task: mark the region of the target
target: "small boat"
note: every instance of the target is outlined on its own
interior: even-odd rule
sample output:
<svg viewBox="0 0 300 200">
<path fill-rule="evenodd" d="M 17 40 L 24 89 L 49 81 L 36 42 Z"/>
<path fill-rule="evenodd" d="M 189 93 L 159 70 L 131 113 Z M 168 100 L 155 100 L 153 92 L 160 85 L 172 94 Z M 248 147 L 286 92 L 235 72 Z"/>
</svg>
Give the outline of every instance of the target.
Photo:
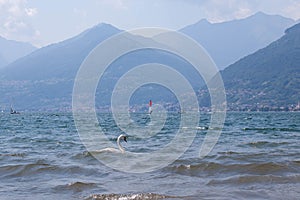
<svg viewBox="0 0 300 200">
<path fill-rule="evenodd" d="M 20 113 L 13 109 L 13 106 L 11 104 L 10 113 L 11 114 L 20 114 Z"/>
</svg>

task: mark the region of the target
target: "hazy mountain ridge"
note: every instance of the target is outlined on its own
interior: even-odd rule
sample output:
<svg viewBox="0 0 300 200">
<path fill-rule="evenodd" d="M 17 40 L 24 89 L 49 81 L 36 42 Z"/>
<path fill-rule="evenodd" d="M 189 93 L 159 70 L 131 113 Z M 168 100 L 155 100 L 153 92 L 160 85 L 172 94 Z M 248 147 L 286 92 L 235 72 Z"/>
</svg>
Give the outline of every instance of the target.
<svg viewBox="0 0 300 200">
<path fill-rule="evenodd" d="M 20 80 L 41 80 L 57 78 L 62 79 L 67 79 L 74 78 L 78 69 L 80 65 L 84 59 L 93 48 L 102 41 L 111 36 L 122 31 L 108 24 L 103 23 L 89 29 L 74 37 L 58 43 L 49 45 L 38 50 L 27 56 L 26 56 L 7 66 L 5 70 L 1 75 L 3 79 Z"/>
<path fill-rule="evenodd" d="M 190 36 L 202 45 L 208 52 L 219 68 L 222 69 L 233 63 L 244 56 L 248 55 L 278 39 L 284 34 L 285 29 L 295 24 L 294 20 L 277 15 L 269 15 L 259 12 L 244 19 L 236 20 L 220 23 L 211 23 L 204 19 L 195 24 L 184 27 L 180 31 Z"/>
<path fill-rule="evenodd" d="M 38 49 L 32 45 L 28 43 L 11 40 L 8 40 L 0 36 L 0 68 L 20 58 L 29 54 L 35 50 Z"/>
</svg>

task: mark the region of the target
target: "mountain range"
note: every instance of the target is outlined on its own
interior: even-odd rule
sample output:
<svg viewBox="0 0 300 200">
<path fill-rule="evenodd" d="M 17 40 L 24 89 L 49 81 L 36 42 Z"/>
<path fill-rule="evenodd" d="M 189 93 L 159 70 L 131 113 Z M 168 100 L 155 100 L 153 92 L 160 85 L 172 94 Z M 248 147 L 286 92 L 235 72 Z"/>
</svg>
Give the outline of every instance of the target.
<svg viewBox="0 0 300 200">
<path fill-rule="evenodd" d="M 100 24 L 89 29 L 74 37 L 59 43 L 53 44 L 39 49 L 27 56 L 23 57 L 8 65 L 0 71 L 0 90 L 2 94 L 7 94 L 1 99 L 4 106 L 6 102 L 12 102 L 22 109 L 42 109 L 51 110 L 59 107 L 63 109 L 65 107 L 70 108 L 71 102 L 71 95 L 75 76 L 79 67 L 84 59 L 93 48 L 102 41 L 111 36 L 120 32 L 120 30 L 108 24 Z"/>
<path fill-rule="evenodd" d="M 78 69 L 82 62 L 91 50 L 101 42 L 111 36 L 123 31 L 108 24 L 102 23 L 83 32 L 79 35 L 59 43 L 53 44 L 39 49 L 27 55 L 0 69 L 0 92 L 3 96 L 0 100 L 0 109 L 8 108 L 9 102 L 14 102 L 15 106 L 23 110 L 67 110 L 71 108 L 71 98 L 74 79 Z M 246 56 L 248 51 L 253 51 L 260 48 L 260 45 L 272 42 L 261 38 L 262 43 L 257 43 L 254 47 L 250 45 L 259 36 L 246 38 L 247 32 L 261 26 L 254 23 L 261 23 L 255 18 L 258 18 L 265 23 L 260 17 L 265 18 L 272 18 L 274 23 L 268 25 L 265 29 L 274 34 L 268 33 L 268 39 L 272 34 L 274 38 L 279 37 L 283 29 L 280 32 L 280 27 L 288 26 L 289 23 L 294 24 L 293 20 L 291 20 L 276 16 L 271 16 L 259 13 L 251 17 L 241 20 L 217 24 L 212 24 L 205 22 L 209 27 L 207 31 L 214 27 L 216 33 L 220 33 L 220 30 L 224 30 L 223 34 L 227 36 L 234 30 L 239 30 L 241 40 L 236 40 L 236 43 L 245 40 L 244 45 L 236 44 L 230 35 L 232 45 L 231 48 L 223 42 L 224 52 L 228 52 L 229 57 L 234 54 L 234 58 L 238 59 L 241 54 L 235 54 L 242 52 Z M 221 72 L 224 77 L 225 86 L 228 91 L 229 102 L 233 105 L 239 103 L 240 105 L 257 104 L 261 99 L 257 98 L 252 101 L 246 101 L 249 99 L 229 95 L 241 90 L 237 86 L 233 87 L 235 83 L 242 84 L 246 83 L 251 74 L 258 76 L 260 81 L 264 80 L 262 85 L 267 84 L 271 76 L 266 76 L 267 70 L 273 70 L 269 68 L 261 74 L 259 61 L 265 63 L 266 58 L 271 61 L 263 67 L 271 65 L 272 57 L 273 53 L 278 51 L 278 55 L 282 56 L 289 53 L 289 51 L 284 51 L 279 54 L 279 50 L 267 47 L 263 52 L 270 57 L 263 57 L 259 60 L 254 56 L 249 62 L 247 57 L 230 66 Z M 182 73 L 191 78 L 194 89 L 199 89 L 202 85 L 203 81 L 194 78 L 194 73 L 189 68 L 188 63 L 181 59 L 160 51 L 146 50 L 147 51 L 134 53 L 122 61 L 126 63 L 125 69 L 121 63 L 115 62 L 116 73 L 125 70 L 127 65 L 130 66 L 157 61 L 164 64 L 169 65 L 181 70 Z M 114 74 L 106 79 L 105 91 L 111 91 L 111 82 L 115 83 L 118 77 Z M 159 95 L 155 98 L 167 101 L 168 92 L 164 90 L 157 90 L 155 93 Z M 292 56 L 286 56 L 286 62 L 282 61 L 282 64 L 299 62 L 293 58 L 299 56 L 296 50 Z M 284 43 L 280 42 L 277 48 L 280 49 L 282 44 L 284 49 L 298 48 L 291 43 Z M 292 28 L 287 30 L 283 38 L 290 37 L 296 28 Z M 102 102 L 107 102 L 110 96 L 105 93 L 97 93 L 97 96 L 105 97 Z M 280 105 L 287 103 L 294 103 L 296 97 L 286 101 L 282 101 Z M 248 75 L 240 76 L 242 68 L 247 68 Z M 141 96 L 145 97 L 149 100 L 149 93 L 140 92 Z M 266 93 L 265 98 L 269 95 L 277 95 L 276 91 L 271 93 Z M 244 59 L 252 64 L 245 65 L 239 63 L 244 63 Z M 274 91 L 275 84 L 271 85 L 268 89 Z M 276 84 L 282 84 L 283 78 L 281 77 Z M 289 86 L 297 88 L 292 80 Z M 191 26 L 183 29 L 181 31 L 191 30 Z M 279 72 L 274 70 L 274 72 L 267 72 L 273 75 Z M 246 23 L 249 28 L 239 25 Z M 260 35 L 268 31 L 258 31 Z M 194 35 L 190 35 L 197 39 L 197 31 Z M 223 37 L 223 40 L 229 40 L 228 37 Z M 246 44 L 252 47 L 243 48 Z M 218 49 L 220 45 L 213 44 Z M 256 91 L 264 89 L 258 87 Z M 254 95 L 257 93 L 254 92 L 248 95 Z M 257 82 L 252 82 L 248 84 L 254 84 Z M 199 24 L 204 23 L 203 19 Z M 213 38 L 220 36 L 213 35 Z M 279 39 L 276 44 L 283 39 Z M 275 100 L 273 104 L 278 103 Z M 236 61 L 231 58 L 232 62 Z M 238 97 L 237 101 L 233 100 Z M 243 49 L 235 49 L 239 47 Z M 257 55 L 255 53 L 250 56 Z"/>
<path fill-rule="evenodd" d="M 25 105 L 24 109 L 32 110 L 33 109 L 45 109 L 50 110 L 58 108 L 65 109 L 70 109 L 71 105 L 71 98 L 75 76 L 82 62 L 91 51 L 95 47 L 104 40 L 111 36 L 121 32 L 122 31 L 108 24 L 102 23 L 68 40 L 42 48 L 16 61 L 0 71 L 0 78 L 1 83 L 0 88 L 1 93 L 6 94 L 2 100 L 9 102 L 12 101 L 19 105 Z M 97 91 L 97 95 L 99 106 L 104 106 L 110 103 L 111 92 L 114 85 L 120 76 L 131 68 L 138 65 L 157 62 L 161 64 L 170 65 L 176 68 L 188 77 L 191 82 L 199 88 L 203 83 L 202 79 L 198 80 L 199 79 L 187 62 L 177 56 L 158 50 L 145 49 L 141 51 L 135 51 L 119 58 L 113 63 L 106 73 L 108 76 L 103 79 L 101 83 L 101 87 Z M 137 36 L 128 34 L 126 39 L 140 43 L 155 42 L 154 40 L 150 40 Z M 153 100 L 160 99 L 169 100 L 168 93 L 164 88 L 159 88 L 156 93 L 161 94 L 157 97 L 153 97 Z M 140 94 L 148 100 L 151 96 L 144 90 L 139 90 Z M 132 102 L 137 104 L 140 100 Z M 114 46 L 110 50 L 114 51 Z M 182 66 L 185 70 L 181 70 Z M 9 85 L 10 90 L 7 89 Z"/>
<path fill-rule="evenodd" d="M 5 66 L 15 61 L 16 60 L 29 54 L 35 50 L 38 49 L 32 45 L 28 43 L 15 41 L 13 40 L 8 40 L 0 36 L 0 68 Z"/>
<path fill-rule="evenodd" d="M 244 19 L 236 20 L 220 23 L 211 23 L 204 19 L 194 24 L 185 27 L 179 30 L 188 35 L 201 44 L 207 51 L 215 62 L 219 69 L 223 69 L 229 65 L 232 64 L 241 58 L 250 54 L 264 47 L 283 36 L 284 30 L 296 23 L 294 20 L 277 15 L 268 15 L 259 11 L 258 13 Z"/>
</svg>

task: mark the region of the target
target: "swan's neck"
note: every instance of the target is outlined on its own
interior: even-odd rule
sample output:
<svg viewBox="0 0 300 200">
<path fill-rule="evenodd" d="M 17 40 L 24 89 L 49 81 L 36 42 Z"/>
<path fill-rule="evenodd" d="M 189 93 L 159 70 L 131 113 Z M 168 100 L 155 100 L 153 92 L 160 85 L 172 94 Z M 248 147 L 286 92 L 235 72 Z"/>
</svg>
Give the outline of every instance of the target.
<svg viewBox="0 0 300 200">
<path fill-rule="evenodd" d="M 119 136 L 117 140 L 117 144 L 118 146 L 120 151 L 123 153 L 125 152 L 125 150 L 120 143 L 120 138 Z"/>
</svg>

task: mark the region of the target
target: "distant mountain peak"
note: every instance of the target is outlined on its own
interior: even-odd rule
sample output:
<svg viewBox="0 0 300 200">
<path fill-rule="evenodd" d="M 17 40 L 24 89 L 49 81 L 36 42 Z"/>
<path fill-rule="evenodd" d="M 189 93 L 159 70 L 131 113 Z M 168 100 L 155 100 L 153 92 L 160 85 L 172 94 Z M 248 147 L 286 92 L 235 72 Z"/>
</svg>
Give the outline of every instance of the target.
<svg viewBox="0 0 300 200">
<path fill-rule="evenodd" d="M 220 69 L 222 69 L 245 56 L 250 54 L 264 47 L 283 36 L 285 30 L 293 25 L 296 21 L 279 15 L 270 15 L 262 12 L 258 12 L 246 18 L 216 23 L 211 23 L 204 19 L 201 20 L 194 24 L 185 27 L 179 30 L 188 35 L 200 43 L 207 51 Z"/>
<path fill-rule="evenodd" d="M 206 19 L 204 18 L 195 23 L 187 26 L 182 29 L 187 29 L 195 27 L 198 27 L 199 29 L 203 29 L 203 27 L 208 27 L 213 24 L 211 23 Z"/>
<path fill-rule="evenodd" d="M 101 37 L 101 36 L 106 37 L 113 35 L 122 31 L 122 30 L 119 29 L 110 24 L 104 23 L 100 23 L 96 25 L 95 25 L 92 27 L 87 29 L 76 36 L 75 36 L 64 41 L 57 43 L 59 44 L 63 44 L 63 45 L 74 42 L 75 41 L 79 41 L 83 38 L 84 38 L 88 41 L 93 40 L 102 40 Z M 55 44 L 51 44 L 48 46 L 52 46 Z M 100 39 L 99 37 L 100 35 Z"/>
<path fill-rule="evenodd" d="M 254 16 L 270 16 L 270 15 L 261 11 L 259 11 L 255 13 Z"/>
<path fill-rule="evenodd" d="M 96 34 L 107 33 L 108 35 L 112 35 L 117 33 L 120 32 L 121 32 L 121 30 L 117 28 L 110 24 L 104 23 L 100 23 L 86 30 L 74 38 L 78 38 L 83 36 L 88 37 L 95 37 L 90 35 L 92 34 Z"/>
<path fill-rule="evenodd" d="M 45 80 L 53 78 L 53 77 L 67 79 L 74 76 L 82 62 L 89 53 L 94 48 L 99 44 L 111 36 L 120 32 L 120 30 L 113 26 L 109 24 L 104 23 L 100 23 L 92 27 L 73 37 L 63 41 L 57 43 L 51 44 L 40 49 L 29 55 L 22 58 L 17 61 L 6 66 L 7 70 L 4 69 L 0 74 L 7 79 L 28 80 Z"/>
<path fill-rule="evenodd" d="M 36 48 L 36 47 L 27 42 L 16 41 L 14 40 L 3 38 L 5 37 L 0 36 L 0 68 L 5 66 L 12 62 L 13 62 L 22 57 L 29 54 L 38 48 Z"/>
<path fill-rule="evenodd" d="M 257 20 L 262 19 L 272 19 L 277 18 L 289 20 L 293 21 L 295 21 L 290 18 L 285 17 L 277 14 L 270 14 L 260 11 L 259 11 L 254 14 L 243 19 L 252 19 L 250 18 L 259 19 Z"/>
<path fill-rule="evenodd" d="M 204 26 L 208 26 L 212 24 L 212 23 L 207 20 L 207 19 L 204 18 L 200 20 L 194 24 L 196 26 L 200 27 Z M 192 26 L 193 26 L 193 25 L 189 25 Z"/>
<path fill-rule="evenodd" d="M 107 29 L 120 30 L 114 26 L 110 24 L 101 22 L 101 23 L 98 24 L 90 28 L 89 30 L 98 29 Z"/>
<path fill-rule="evenodd" d="M 101 22 L 96 25 L 94 25 L 100 27 L 103 26 L 111 26 L 113 25 L 103 22 Z"/>
<path fill-rule="evenodd" d="M 204 18 L 202 19 L 197 23 L 210 24 L 211 24 L 207 19 Z"/>
</svg>

